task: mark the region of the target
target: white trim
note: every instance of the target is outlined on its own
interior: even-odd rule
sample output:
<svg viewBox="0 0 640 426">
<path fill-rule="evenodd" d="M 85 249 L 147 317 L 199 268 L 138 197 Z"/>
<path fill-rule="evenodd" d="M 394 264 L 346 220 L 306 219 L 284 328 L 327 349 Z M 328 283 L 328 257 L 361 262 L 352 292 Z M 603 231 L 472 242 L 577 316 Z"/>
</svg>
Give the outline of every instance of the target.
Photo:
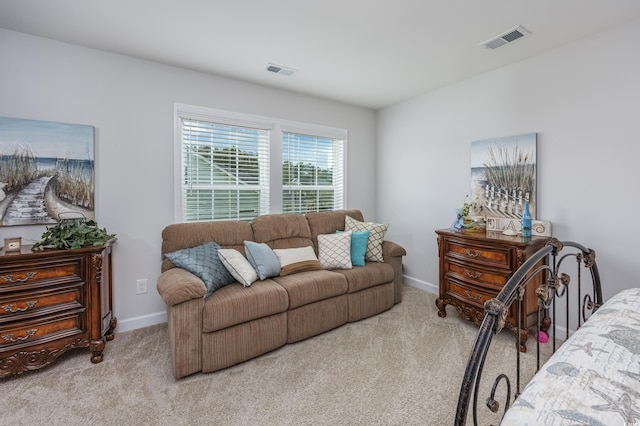
<svg viewBox="0 0 640 426">
<path fill-rule="evenodd" d="M 174 107 L 176 117 L 186 115 L 190 118 L 196 118 L 206 120 L 211 120 L 211 116 L 223 119 L 225 124 L 233 124 L 245 126 L 256 126 L 261 127 L 265 126 L 272 128 L 274 124 L 278 124 L 283 132 L 289 132 L 307 134 L 329 138 L 346 139 L 348 135 L 348 131 L 344 129 L 309 123 L 293 121 L 271 117 L 235 112 L 191 105 L 186 104 L 176 103 Z"/>
<path fill-rule="evenodd" d="M 125 332 L 158 324 L 167 323 L 167 315 L 166 311 L 152 314 L 145 315 L 123 320 L 119 320 L 115 332 L 118 333 Z"/>
<path fill-rule="evenodd" d="M 182 222 L 183 197 L 182 182 L 182 171 L 183 163 L 181 133 L 181 115 L 178 108 L 179 103 L 174 106 L 174 175 L 173 179 L 174 183 L 174 222 L 178 223 Z"/>
<path fill-rule="evenodd" d="M 282 129 L 279 123 L 274 123 L 272 130 L 272 136 L 270 141 L 271 145 L 269 152 L 270 156 L 270 171 L 271 175 L 269 193 L 270 198 L 269 203 L 269 210 L 274 213 L 283 211 L 283 189 L 282 185 L 283 175 L 283 134 Z"/>
<path fill-rule="evenodd" d="M 420 280 L 403 274 L 403 283 L 408 285 L 428 292 L 434 294 L 439 295 L 439 285 Z"/>
</svg>

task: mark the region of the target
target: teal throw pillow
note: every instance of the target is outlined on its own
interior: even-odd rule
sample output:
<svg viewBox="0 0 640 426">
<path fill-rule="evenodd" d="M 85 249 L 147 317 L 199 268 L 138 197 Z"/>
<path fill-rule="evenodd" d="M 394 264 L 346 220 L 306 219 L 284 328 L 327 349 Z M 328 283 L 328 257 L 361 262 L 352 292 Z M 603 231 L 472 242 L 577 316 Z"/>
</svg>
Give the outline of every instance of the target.
<svg viewBox="0 0 640 426">
<path fill-rule="evenodd" d="M 206 287 L 208 296 L 218 289 L 235 281 L 234 277 L 231 275 L 219 258 L 218 253 L 220 247 L 216 242 L 211 242 L 202 245 L 165 254 L 166 258 L 170 260 L 174 265 L 190 272 L 202 279 Z"/>
<path fill-rule="evenodd" d="M 259 279 L 263 280 L 270 277 L 274 277 L 280 275 L 281 267 L 279 259 L 268 245 L 264 243 L 258 243 L 250 241 L 244 241 L 245 251 L 248 260 L 252 267 L 255 269 Z"/>
<path fill-rule="evenodd" d="M 350 252 L 351 256 L 351 262 L 353 266 L 365 266 L 365 257 L 370 231 L 352 231 Z M 344 231 L 336 231 L 340 233 Z"/>
</svg>

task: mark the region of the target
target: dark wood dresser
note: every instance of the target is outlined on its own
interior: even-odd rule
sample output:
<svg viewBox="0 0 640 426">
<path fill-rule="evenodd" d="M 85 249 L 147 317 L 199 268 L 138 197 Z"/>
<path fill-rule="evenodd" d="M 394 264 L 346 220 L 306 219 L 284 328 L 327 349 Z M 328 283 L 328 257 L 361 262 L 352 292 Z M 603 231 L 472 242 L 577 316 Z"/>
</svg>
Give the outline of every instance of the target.
<svg viewBox="0 0 640 426">
<path fill-rule="evenodd" d="M 67 250 L 46 250 L 31 252 L 30 246 L 23 246 L 22 251 L 15 253 L 0 251 L 0 377 L 7 376 L 41 368 L 52 363 L 61 355 L 71 349 L 89 347 L 92 363 L 102 362 L 106 341 L 113 339 L 117 321 L 112 312 L 112 243 L 104 246 Z"/>
<path fill-rule="evenodd" d="M 507 236 L 499 232 L 455 231 L 444 229 L 436 231 L 439 257 L 439 296 L 436 300 L 439 317 L 446 317 L 446 305 L 452 305 L 466 319 L 474 322 L 479 325 L 484 317 L 484 303 L 496 296 L 511 276 L 529 256 L 544 246 L 550 237 L 533 237 L 525 239 L 521 236 Z M 521 351 L 525 351 L 529 328 L 535 326 L 537 321 L 537 301 L 535 290 L 541 282 L 534 285 L 527 285 L 523 300 L 523 310 L 520 324 L 521 328 Z M 515 302 L 509 312 L 505 326 L 514 331 L 517 329 Z"/>
</svg>

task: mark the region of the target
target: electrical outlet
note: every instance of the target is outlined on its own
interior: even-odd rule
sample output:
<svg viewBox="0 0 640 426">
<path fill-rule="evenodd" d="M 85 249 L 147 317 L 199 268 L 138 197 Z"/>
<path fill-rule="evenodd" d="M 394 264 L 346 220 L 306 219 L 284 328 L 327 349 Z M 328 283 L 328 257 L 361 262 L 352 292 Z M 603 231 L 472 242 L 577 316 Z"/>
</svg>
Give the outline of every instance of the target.
<svg viewBox="0 0 640 426">
<path fill-rule="evenodd" d="M 144 279 L 138 279 L 136 282 L 136 294 L 142 294 L 147 293 L 147 280 L 146 278 Z"/>
</svg>

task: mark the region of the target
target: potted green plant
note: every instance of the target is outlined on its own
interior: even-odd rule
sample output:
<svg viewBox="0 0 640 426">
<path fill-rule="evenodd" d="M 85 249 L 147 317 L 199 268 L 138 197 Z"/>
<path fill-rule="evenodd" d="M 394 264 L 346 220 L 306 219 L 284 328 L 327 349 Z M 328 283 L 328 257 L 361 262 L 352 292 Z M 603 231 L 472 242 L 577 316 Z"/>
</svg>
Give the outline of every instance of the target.
<svg viewBox="0 0 640 426">
<path fill-rule="evenodd" d="M 87 220 L 83 218 L 72 218 L 70 219 L 61 219 L 54 226 L 48 227 L 46 231 L 42 234 L 41 240 L 37 242 L 32 246 L 32 250 L 40 250 L 44 248 L 73 249 L 90 246 L 103 246 L 117 235 L 108 233 L 105 228 L 99 228 L 97 224 L 94 220 Z"/>
</svg>

